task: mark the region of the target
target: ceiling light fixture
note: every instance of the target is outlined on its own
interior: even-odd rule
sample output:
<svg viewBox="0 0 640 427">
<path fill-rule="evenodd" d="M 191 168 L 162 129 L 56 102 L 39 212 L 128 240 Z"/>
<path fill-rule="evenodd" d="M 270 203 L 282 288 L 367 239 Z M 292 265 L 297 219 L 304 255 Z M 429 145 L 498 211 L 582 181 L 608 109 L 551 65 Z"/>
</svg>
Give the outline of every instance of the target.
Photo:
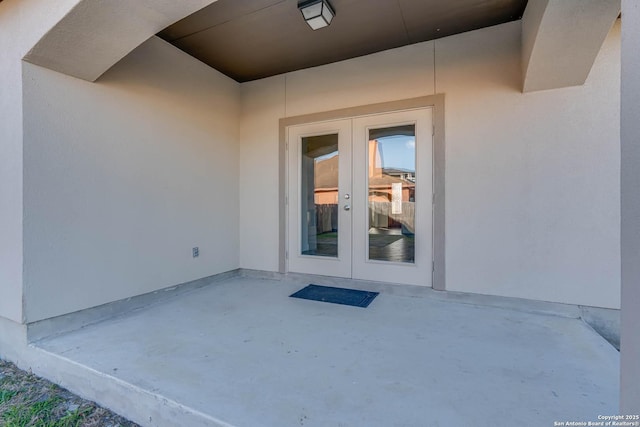
<svg viewBox="0 0 640 427">
<path fill-rule="evenodd" d="M 302 0 L 298 2 L 298 7 L 308 25 L 314 30 L 316 30 L 330 25 L 335 14 L 334 10 L 326 0 Z"/>
</svg>

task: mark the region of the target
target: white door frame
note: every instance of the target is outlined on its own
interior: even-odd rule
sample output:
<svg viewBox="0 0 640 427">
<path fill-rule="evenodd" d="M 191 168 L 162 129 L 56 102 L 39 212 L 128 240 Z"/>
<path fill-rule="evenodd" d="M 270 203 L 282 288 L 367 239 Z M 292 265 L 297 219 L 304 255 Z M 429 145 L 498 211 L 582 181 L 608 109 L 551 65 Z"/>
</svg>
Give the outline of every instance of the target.
<svg viewBox="0 0 640 427">
<path fill-rule="evenodd" d="M 433 282 L 432 272 L 433 258 L 433 213 L 432 209 L 433 191 L 433 154 L 432 107 L 403 111 L 382 113 L 377 115 L 353 118 L 353 210 L 352 277 L 359 279 L 426 286 L 431 287 Z M 367 154 L 368 130 L 402 125 L 415 124 L 416 160 L 415 243 L 415 259 L 413 263 L 400 263 L 388 261 L 377 261 L 369 259 L 368 194 L 367 165 L 369 158 Z"/>
<path fill-rule="evenodd" d="M 287 230 L 288 226 L 286 197 L 288 192 L 287 159 L 286 144 L 288 127 L 300 124 L 327 121 L 390 112 L 414 109 L 426 107 L 433 107 L 433 180 L 434 195 L 433 212 L 433 263 L 432 285 L 435 290 L 446 290 L 445 203 L 445 118 L 444 114 L 445 98 L 443 94 L 437 94 L 402 100 L 386 102 L 317 113 L 281 118 L 279 122 L 279 234 L 279 264 L 278 271 L 283 274 L 287 272 Z"/>
<path fill-rule="evenodd" d="M 352 224 L 351 211 L 343 209 L 345 204 L 350 206 L 350 200 L 345 200 L 344 196 L 351 193 L 351 120 L 345 119 L 332 121 L 292 126 L 288 128 L 288 147 L 289 159 L 287 171 L 289 190 L 295 187 L 296 191 L 289 191 L 287 219 L 289 229 L 287 250 L 288 254 L 288 271 L 296 271 L 311 274 L 350 278 L 352 274 L 351 259 Z M 300 210 L 301 192 L 300 178 L 302 171 L 302 157 L 300 151 L 302 138 L 336 133 L 338 135 L 339 165 L 338 187 L 340 191 L 338 195 L 338 240 L 337 244 L 338 252 L 337 257 L 331 257 L 308 255 L 302 255 L 301 244 L 302 219 Z"/>
<path fill-rule="evenodd" d="M 287 128 L 287 146 L 288 150 L 287 175 L 288 190 L 287 211 L 288 236 L 286 271 L 426 286 L 432 286 L 433 244 L 433 213 L 432 209 L 433 191 L 433 144 L 432 107 L 425 108 L 382 113 L 332 121 L 298 124 Z M 367 168 L 368 130 L 407 124 L 415 125 L 416 139 L 416 206 L 415 231 L 416 235 L 415 258 L 413 262 L 378 261 L 369 259 L 369 206 Z M 304 138 L 334 133 L 338 135 L 339 149 L 339 193 L 337 202 L 338 214 L 338 257 L 333 257 L 304 254 L 302 246 L 302 227 L 304 214 L 301 209 L 302 155 L 300 151 Z M 350 200 L 342 200 L 350 195 Z"/>
</svg>

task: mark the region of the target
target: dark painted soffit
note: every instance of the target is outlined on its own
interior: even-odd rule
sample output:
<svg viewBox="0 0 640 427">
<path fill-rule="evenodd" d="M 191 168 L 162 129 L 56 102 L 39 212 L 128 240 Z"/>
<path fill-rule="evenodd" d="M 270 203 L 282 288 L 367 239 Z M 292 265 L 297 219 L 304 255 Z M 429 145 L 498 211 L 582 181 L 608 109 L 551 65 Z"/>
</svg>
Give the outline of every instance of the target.
<svg viewBox="0 0 640 427">
<path fill-rule="evenodd" d="M 209 6 L 164 29 L 158 35 L 182 50 L 239 82 L 244 82 L 348 59 L 402 46 L 438 38 L 521 19 L 528 0 L 329 0 L 336 11 L 336 16 L 330 26 L 313 32 L 304 21 L 297 7 L 297 0 L 219 0 Z"/>
</svg>

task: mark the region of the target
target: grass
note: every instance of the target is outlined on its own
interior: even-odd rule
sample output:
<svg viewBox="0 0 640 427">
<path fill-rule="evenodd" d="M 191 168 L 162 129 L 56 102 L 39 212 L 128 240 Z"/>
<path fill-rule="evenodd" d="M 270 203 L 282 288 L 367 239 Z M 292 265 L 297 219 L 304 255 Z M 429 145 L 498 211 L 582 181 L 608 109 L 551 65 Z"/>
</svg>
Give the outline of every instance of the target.
<svg viewBox="0 0 640 427">
<path fill-rule="evenodd" d="M 10 400 L 17 394 L 17 392 L 6 390 L 0 390 L 0 405 L 1 405 Z"/>
<path fill-rule="evenodd" d="M 7 427 L 137 427 L 137 425 L 89 401 L 82 399 L 71 392 L 33 374 L 19 369 L 13 364 L 0 360 L 0 426 Z"/>
</svg>

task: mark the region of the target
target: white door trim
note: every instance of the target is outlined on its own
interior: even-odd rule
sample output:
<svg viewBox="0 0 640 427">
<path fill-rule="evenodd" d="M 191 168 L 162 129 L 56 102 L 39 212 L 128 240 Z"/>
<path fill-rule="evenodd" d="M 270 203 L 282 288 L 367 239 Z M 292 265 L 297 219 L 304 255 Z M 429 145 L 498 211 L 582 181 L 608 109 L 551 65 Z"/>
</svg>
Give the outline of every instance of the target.
<svg viewBox="0 0 640 427">
<path fill-rule="evenodd" d="M 344 209 L 345 201 L 350 205 L 350 200 L 345 200 L 344 195 L 351 193 L 351 125 L 351 119 L 292 126 L 288 128 L 288 155 L 289 159 L 288 168 L 288 219 L 289 227 L 287 251 L 288 251 L 288 271 L 301 273 L 350 278 L 352 274 L 351 249 L 352 227 L 351 211 Z M 338 240 L 337 245 L 338 253 L 337 257 L 332 257 L 309 255 L 303 255 L 301 246 L 302 236 L 301 188 L 300 181 L 302 165 L 301 144 L 303 138 L 334 133 L 338 135 L 339 166 L 338 187 L 340 191 L 338 195 Z"/>
<path fill-rule="evenodd" d="M 287 271 L 303 273 L 427 286 L 432 286 L 433 243 L 432 236 L 433 213 L 432 208 L 433 192 L 432 107 L 364 116 L 340 120 L 294 125 L 287 128 L 288 224 L 288 235 L 287 244 L 288 260 Z M 415 224 L 415 259 L 411 262 L 378 261 L 369 259 L 369 204 L 367 172 L 369 129 L 393 127 L 407 124 L 415 126 L 416 150 Z M 304 254 L 309 248 L 304 236 L 315 236 L 315 221 L 312 221 L 313 233 L 308 234 L 309 210 L 304 208 L 302 189 L 304 180 L 302 168 L 303 158 L 301 148 L 305 138 L 334 133 L 338 135 L 339 151 L 339 192 L 337 201 L 338 229 L 338 257 Z M 343 197 L 348 194 L 352 197 L 347 200 Z"/>
<path fill-rule="evenodd" d="M 353 118 L 353 226 L 352 278 L 359 279 L 426 286 L 432 286 L 433 242 L 433 218 L 432 203 L 433 193 L 432 110 L 430 106 L 422 109 L 387 113 L 371 116 Z M 416 134 L 415 254 L 414 263 L 369 260 L 369 223 L 368 184 L 367 173 L 369 157 L 367 154 L 368 130 L 402 125 L 414 123 Z"/>
</svg>

